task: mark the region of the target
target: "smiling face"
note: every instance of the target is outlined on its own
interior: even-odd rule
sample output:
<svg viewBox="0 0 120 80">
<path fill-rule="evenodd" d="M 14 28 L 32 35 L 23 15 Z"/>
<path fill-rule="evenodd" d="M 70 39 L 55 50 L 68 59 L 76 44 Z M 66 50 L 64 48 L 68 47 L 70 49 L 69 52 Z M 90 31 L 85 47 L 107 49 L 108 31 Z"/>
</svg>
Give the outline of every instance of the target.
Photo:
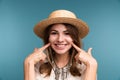
<svg viewBox="0 0 120 80">
<path fill-rule="evenodd" d="M 71 43 L 73 41 L 65 25 L 61 24 L 56 24 L 52 26 L 50 30 L 49 41 L 51 44 L 52 49 L 58 54 L 63 54 L 68 53 L 68 52 L 72 46 Z"/>
</svg>

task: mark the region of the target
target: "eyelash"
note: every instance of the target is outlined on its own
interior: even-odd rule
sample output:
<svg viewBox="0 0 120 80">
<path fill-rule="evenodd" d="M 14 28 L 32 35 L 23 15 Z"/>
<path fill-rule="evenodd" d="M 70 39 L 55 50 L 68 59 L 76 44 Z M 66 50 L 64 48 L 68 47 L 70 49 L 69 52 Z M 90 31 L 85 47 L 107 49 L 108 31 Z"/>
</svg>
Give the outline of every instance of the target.
<svg viewBox="0 0 120 80">
<path fill-rule="evenodd" d="M 54 35 L 59 34 L 56 32 L 52 32 L 49 34 Z M 65 35 L 70 35 L 70 33 L 68 32 L 64 32 Z"/>
<path fill-rule="evenodd" d="M 54 35 L 58 33 L 56 32 L 52 32 L 49 34 L 53 34 Z"/>
<path fill-rule="evenodd" d="M 65 32 L 65 35 L 70 35 L 69 32 Z"/>
</svg>

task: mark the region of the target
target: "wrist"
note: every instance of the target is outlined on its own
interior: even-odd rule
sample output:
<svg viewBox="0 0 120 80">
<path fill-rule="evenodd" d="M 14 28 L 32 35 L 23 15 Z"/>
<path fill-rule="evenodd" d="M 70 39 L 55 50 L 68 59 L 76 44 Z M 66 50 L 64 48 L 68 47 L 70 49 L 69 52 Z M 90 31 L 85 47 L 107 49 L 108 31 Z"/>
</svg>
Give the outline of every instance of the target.
<svg viewBox="0 0 120 80">
<path fill-rule="evenodd" d="M 93 69 L 97 68 L 98 65 L 96 60 L 94 59 L 93 59 L 89 61 L 87 65 L 87 68 L 95 68 Z"/>
<path fill-rule="evenodd" d="M 35 64 L 34 61 L 28 58 L 26 58 L 24 62 L 25 65 L 34 65 Z"/>
</svg>

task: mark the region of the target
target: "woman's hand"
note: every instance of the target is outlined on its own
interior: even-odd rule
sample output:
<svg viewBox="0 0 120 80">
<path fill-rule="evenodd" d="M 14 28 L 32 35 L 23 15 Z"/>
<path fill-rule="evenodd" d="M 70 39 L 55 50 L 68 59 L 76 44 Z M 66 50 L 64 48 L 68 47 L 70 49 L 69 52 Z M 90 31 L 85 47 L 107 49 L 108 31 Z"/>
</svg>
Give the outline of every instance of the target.
<svg viewBox="0 0 120 80">
<path fill-rule="evenodd" d="M 34 52 L 27 57 L 25 61 L 25 62 L 29 63 L 33 62 L 31 63 L 35 64 L 40 61 L 41 63 L 45 61 L 47 57 L 45 53 L 44 54 L 44 50 L 50 46 L 50 43 L 47 44 L 42 47 L 37 49 L 36 47 L 34 51 Z"/>
<path fill-rule="evenodd" d="M 73 43 L 72 42 L 72 46 L 76 49 L 78 53 L 75 57 L 76 61 L 80 62 L 80 61 L 84 63 L 86 66 L 97 65 L 97 62 L 96 61 L 92 56 L 91 52 L 92 48 L 89 48 L 87 52 L 77 46 Z"/>
<path fill-rule="evenodd" d="M 83 80 L 96 80 L 97 78 L 97 61 L 92 57 L 91 52 L 92 48 L 89 48 L 87 52 L 77 46 L 73 43 L 72 42 L 72 46 L 77 50 L 78 54 L 77 53 L 75 57 L 76 61 L 80 62 L 79 61 L 83 62 L 86 66 L 86 69 L 83 75 Z"/>
</svg>

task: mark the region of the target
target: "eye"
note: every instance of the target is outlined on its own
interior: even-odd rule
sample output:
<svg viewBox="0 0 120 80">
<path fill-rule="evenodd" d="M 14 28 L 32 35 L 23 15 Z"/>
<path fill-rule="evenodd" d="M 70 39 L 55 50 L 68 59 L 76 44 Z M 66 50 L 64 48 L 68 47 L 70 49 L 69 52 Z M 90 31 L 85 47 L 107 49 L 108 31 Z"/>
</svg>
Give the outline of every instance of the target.
<svg viewBox="0 0 120 80">
<path fill-rule="evenodd" d="M 51 31 L 50 34 L 52 35 L 56 35 L 58 33 L 55 31 Z"/>
<path fill-rule="evenodd" d="M 68 32 L 64 32 L 65 35 L 70 35 L 70 33 Z"/>
</svg>

